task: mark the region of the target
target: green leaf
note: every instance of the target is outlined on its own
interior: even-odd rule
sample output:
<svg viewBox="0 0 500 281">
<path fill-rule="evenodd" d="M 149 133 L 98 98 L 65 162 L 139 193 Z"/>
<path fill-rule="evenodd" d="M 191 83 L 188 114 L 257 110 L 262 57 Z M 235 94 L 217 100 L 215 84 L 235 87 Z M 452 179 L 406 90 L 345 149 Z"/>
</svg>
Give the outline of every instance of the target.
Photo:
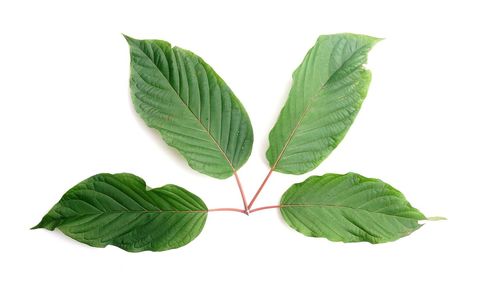
<svg viewBox="0 0 500 281">
<path fill-rule="evenodd" d="M 160 251 L 177 248 L 186 245 L 197 237 L 203 228 L 207 217 L 207 208 L 201 199 L 184 189 L 174 185 L 166 185 L 160 188 L 150 189 L 141 178 L 131 174 L 98 174 L 83 181 L 65 193 L 59 202 L 45 215 L 40 223 L 33 228 L 44 228 L 51 230 L 57 228 L 69 237 L 94 247 L 104 247 L 108 245 L 114 245 L 130 252 L 149 251 Z"/>
<path fill-rule="evenodd" d="M 323 237 L 333 241 L 382 243 L 396 240 L 413 232 L 421 226 L 417 221 L 427 219 L 421 212 L 411 206 L 400 192 L 381 180 L 368 178 L 354 173 L 349 173 L 344 175 L 328 174 L 321 176 L 314 176 L 301 183 L 295 184 L 283 194 L 281 201 L 281 213 L 287 223 L 296 230 L 307 236 L 316 237 Z"/>
<path fill-rule="evenodd" d="M 315 44 L 309 51 L 301 64 L 293 74 L 293 81 L 289 96 L 269 136 L 269 146 L 266 155 L 272 169 L 283 173 L 294 174 L 302 174 L 312 170 L 316 167 L 328 156 L 344 137 L 356 116 L 366 95 L 371 78 L 371 73 L 363 67 L 367 60 L 367 53 L 380 39 L 362 35 L 349 34 L 321 35 Z"/>
<path fill-rule="evenodd" d="M 133 103 L 136 110 L 148 126 L 159 131 L 165 142 L 179 151 L 193 169 L 213 177 L 222 179 L 230 176 L 246 162 L 251 152 L 253 141 L 253 132 L 249 118 L 243 106 L 223 80 L 216 74 L 212 68 L 199 57 L 189 51 L 176 47 L 172 47 L 168 42 L 157 40 L 138 40 L 125 36 L 130 46 L 131 62 L 130 86 Z"/>
</svg>

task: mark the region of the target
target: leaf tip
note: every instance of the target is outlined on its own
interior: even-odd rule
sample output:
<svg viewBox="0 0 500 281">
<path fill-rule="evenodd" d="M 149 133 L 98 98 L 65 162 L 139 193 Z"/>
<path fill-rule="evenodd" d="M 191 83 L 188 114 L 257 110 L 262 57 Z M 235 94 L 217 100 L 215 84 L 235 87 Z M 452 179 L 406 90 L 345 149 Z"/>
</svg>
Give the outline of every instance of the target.
<svg viewBox="0 0 500 281">
<path fill-rule="evenodd" d="M 429 221 L 436 221 L 449 220 L 445 217 L 439 216 L 435 216 L 431 217 L 427 217 L 426 220 Z"/>
<path fill-rule="evenodd" d="M 46 215 L 42 219 L 38 224 L 30 228 L 30 230 L 41 229 L 39 228 L 44 228 L 48 230 L 52 231 L 58 226 L 57 221 L 54 220 L 50 217 Z"/>
<path fill-rule="evenodd" d="M 30 230 L 33 230 L 43 228 L 42 222 L 41 222 L 36 225 L 30 228 Z"/>
<path fill-rule="evenodd" d="M 127 35 L 123 33 L 121 33 L 122 35 L 128 43 L 130 45 L 136 42 L 137 40 L 138 42 L 138 40 Z"/>
<path fill-rule="evenodd" d="M 375 44 L 382 41 L 386 39 L 387 38 L 381 37 L 372 37 L 372 38 L 374 42 L 374 44 Z"/>
</svg>

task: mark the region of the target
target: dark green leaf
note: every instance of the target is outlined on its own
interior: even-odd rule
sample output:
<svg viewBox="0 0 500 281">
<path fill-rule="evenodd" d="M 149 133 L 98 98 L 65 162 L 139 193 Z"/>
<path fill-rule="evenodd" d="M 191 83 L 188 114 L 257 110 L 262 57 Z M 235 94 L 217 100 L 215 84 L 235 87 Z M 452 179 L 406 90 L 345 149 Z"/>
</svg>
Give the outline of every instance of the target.
<svg viewBox="0 0 500 281">
<path fill-rule="evenodd" d="M 344 175 L 328 174 L 321 176 L 314 176 L 301 183 L 295 184 L 283 194 L 281 201 L 281 213 L 286 221 L 291 227 L 307 236 L 316 237 L 323 237 L 332 241 L 353 242 L 366 241 L 372 243 L 379 243 L 393 241 L 410 234 L 421 226 L 417 221 L 427 219 L 421 212 L 411 206 L 400 192 L 380 180 L 367 178 L 354 173 L 349 173 Z"/>
<path fill-rule="evenodd" d="M 186 245 L 197 237 L 203 228 L 207 217 L 207 209 L 202 200 L 195 195 L 180 187 L 173 185 L 166 185 L 160 188 L 150 189 L 141 178 L 131 174 L 98 174 L 83 181 L 65 193 L 59 202 L 44 216 L 42 220 L 35 228 L 44 228 L 51 230 L 57 228 L 69 237 L 94 247 L 104 247 L 108 245 L 114 245 L 130 252 L 149 251 L 160 251 L 177 248 Z"/>
<path fill-rule="evenodd" d="M 379 39 L 362 35 L 349 34 L 321 35 L 316 43 L 309 51 L 301 64 L 293 74 L 293 82 L 288 99 L 281 112 L 279 117 L 269 136 L 269 146 L 266 156 L 273 170 L 291 174 L 302 174 L 312 170 L 320 164 L 332 151 L 339 143 L 347 132 L 359 110 L 366 95 L 371 78 L 371 73 L 363 67 L 367 60 L 367 53 Z"/>
<path fill-rule="evenodd" d="M 251 152 L 253 141 L 253 132 L 249 118 L 243 106 L 223 80 L 215 73 L 213 69 L 200 58 L 191 52 L 177 47 L 172 47 L 168 42 L 157 40 L 138 40 L 125 36 L 130 46 L 131 62 L 131 69 L 130 86 L 133 103 L 136 110 L 148 126 L 158 130 L 166 143 L 178 150 L 192 168 L 200 172 L 216 178 L 228 178 L 246 162 Z"/>
</svg>

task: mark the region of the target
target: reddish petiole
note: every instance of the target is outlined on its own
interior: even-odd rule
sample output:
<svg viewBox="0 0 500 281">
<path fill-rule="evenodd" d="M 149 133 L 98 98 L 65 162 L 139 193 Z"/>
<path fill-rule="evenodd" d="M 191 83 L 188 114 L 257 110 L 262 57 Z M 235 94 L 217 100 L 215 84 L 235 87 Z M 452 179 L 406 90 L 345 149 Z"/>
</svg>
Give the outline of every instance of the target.
<svg viewBox="0 0 500 281">
<path fill-rule="evenodd" d="M 248 215 L 251 213 L 263 210 L 276 208 L 280 208 L 282 206 L 278 205 L 266 206 L 253 209 L 251 208 L 255 202 L 260 193 L 266 184 L 273 171 L 272 167 L 270 170 L 249 204 L 247 203 L 244 191 L 240 180 L 238 174 L 234 170 L 234 176 L 236 180 L 239 191 L 244 205 L 244 209 L 232 208 L 221 208 L 209 209 L 208 212 L 221 211 L 229 211 L 242 213 Z"/>
</svg>

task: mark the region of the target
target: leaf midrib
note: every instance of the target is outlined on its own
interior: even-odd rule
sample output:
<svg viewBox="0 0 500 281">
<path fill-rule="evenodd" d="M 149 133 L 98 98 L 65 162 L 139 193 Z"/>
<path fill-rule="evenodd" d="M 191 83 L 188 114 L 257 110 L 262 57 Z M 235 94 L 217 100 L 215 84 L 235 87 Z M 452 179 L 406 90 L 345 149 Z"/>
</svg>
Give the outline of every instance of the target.
<svg viewBox="0 0 500 281">
<path fill-rule="evenodd" d="M 227 156 L 215 139 L 211 134 L 209 130 L 205 127 L 201 121 L 189 107 L 182 99 L 177 91 L 173 88 L 168 79 L 165 75 L 158 67 L 154 61 L 139 47 L 137 47 L 150 61 L 166 80 L 168 85 L 171 89 L 171 90 L 177 94 L 176 96 L 178 97 L 181 102 L 189 112 L 190 112 L 207 134 L 211 140 L 216 146 L 225 159 L 228 163 L 233 173 L 236 171 L 232 163 Z M 172 53 L 175 47 L 170 47 L 170 51 L 171 49 Z"/>
<path fill-rule="evenodd" d="M 113 214 L 117 214 L 134 213 L 138 213 L 142 214 L 153 213 L 157 214 L 166 213 L 208 213 L 208 210 L 125 210 L 123 211 L 117 210 L 115 211 L 106 211 L 90 213 L 89 212 L 81 214 L 76 215 L 79 216 L 88 216 L 92 215 Z"/>
<path fill-rule="evenodd" d="M 310 207 L 331 208 L 348 209 L 356 211 L 366 212 L 371 213 L 387 216 L 410 220 L 417 220 L 417 219 L 399 216 L 397 215 L 388 214 L 379 212 L 371 211 L 364 209 L 346 206 L 341 205 L 329 204 L 283 204 L 279 206 L 281 207 L 279 208 L 296 207 L 306 207 L 304 208 Z"/>
<path fill-rule="evenodd" d="M 274 164 L 272 165 L 271 170 L 274 170 L 278 164 L 295 134 L 298 128 L 309 111 L 311 105 L 315 100 L 319 93 L 323 91 L 325 87 L 329 82 L 330 80 L 339 70 L 343 68 L 346 62 L 351 59 L 356 52 L 354 52 L 333 72 L 319 89 L 309 100 L 306 107 L 302 113 L 297 123 L 288 137 Z M 361 46 L 364 47 L 369 44 Z"/>
</svg>

